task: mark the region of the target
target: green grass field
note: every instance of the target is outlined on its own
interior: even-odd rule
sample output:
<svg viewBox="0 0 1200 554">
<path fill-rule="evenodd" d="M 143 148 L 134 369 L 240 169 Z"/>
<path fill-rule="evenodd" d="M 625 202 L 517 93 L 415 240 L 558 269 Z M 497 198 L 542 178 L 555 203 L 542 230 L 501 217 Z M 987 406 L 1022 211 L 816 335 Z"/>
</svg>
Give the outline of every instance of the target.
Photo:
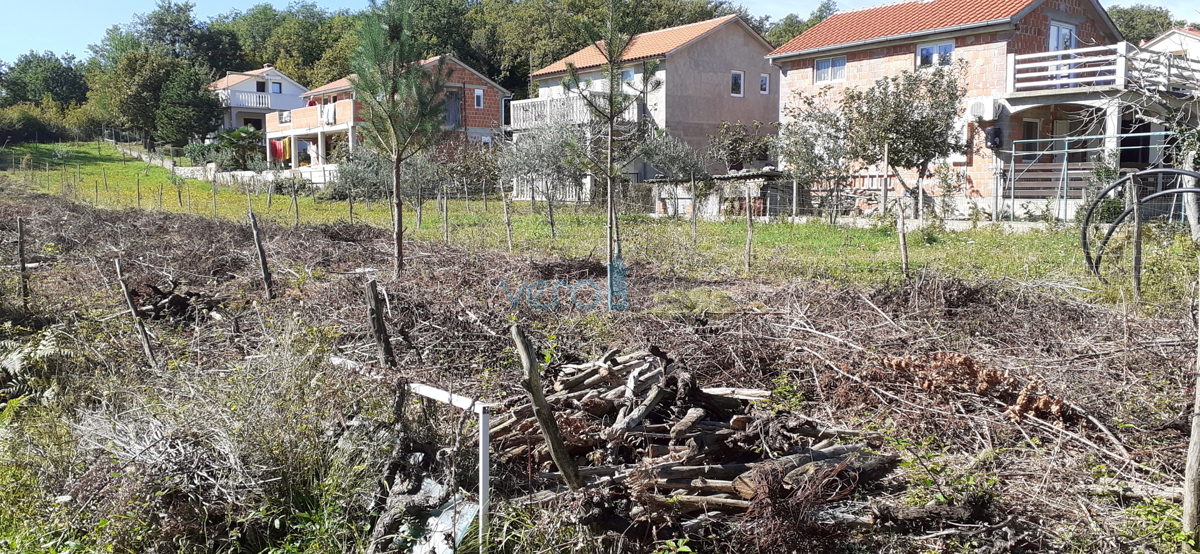
<svg viewBox="0 0 1200 554">
<path fill-rule="evenodd" d="M 107 144 L 79 143 L 68 145 L 20 145 L 0 151 L 0 165 L 8 177 L 38 190 L 107 208 L 137 207 L 140 180 L 142 209 L 192 213 L 244 220 L 248 201 L 259 216 L 286 225 L 295 221 L 289 196 L 250 195 L 228 187 L 218 189 L 214 211 L 212 184 L 191 180 L 178 192 L 168 179 L 168 170 L 122 158 L 119 151 Z M 1014 233 L 988 227 L 966 231 L 920 230 L 909 233 L 911 267 L 969 277 L 1059 280 L 1092 289 L 1097 283 L 1085 273 L 1076 233 L 1069 230 Z M 896 232 L 889 227 L 855 228 L 818 223 L 759 223 L 755 229 L 753 274 L 775 282 L 804 277 L 828 277 L 867 283 L 882 282 L 900 277 L 900 256 Z M 700 222 L 696 248 L 691 246 L 690 223 L 683 219 L 657 218 L 637 214 L 622 216 L 621 229 L 625 259 L 632 264 L 650 264 L 663 273 L 707 279 L 744 273 L 745 222 Z M 602 258 L 604 254 L 604 215 L 587 206 L 577 213 L 570 204 L 556 208 L 557 238 L 553 238 L 544 213 L 532 213 L 528 202 L 512 202 L 514 249 L 531 254 Z M 449 241 L 481 249 L 506 249 L 502 204 L 493 197 L 484 211 L 484 202 L 477 198 L 468 203 L 459 200 L 451 201 Z M 326 223 L 349 220 L 348 204 L 304 196 L 298 202 L 300 223 Z M 425 205 L 422 227 L 416 228 L 416 215 L 409 206 L 404 217 L 409 236 L 422 241 L 442 241 L 442 220 L 432 200 Z M 355 221 L 388 227 L 390 214 L 385 204 L 373 203 L 369 208 L 360 201 L 355 204 Z"/>
</svg>

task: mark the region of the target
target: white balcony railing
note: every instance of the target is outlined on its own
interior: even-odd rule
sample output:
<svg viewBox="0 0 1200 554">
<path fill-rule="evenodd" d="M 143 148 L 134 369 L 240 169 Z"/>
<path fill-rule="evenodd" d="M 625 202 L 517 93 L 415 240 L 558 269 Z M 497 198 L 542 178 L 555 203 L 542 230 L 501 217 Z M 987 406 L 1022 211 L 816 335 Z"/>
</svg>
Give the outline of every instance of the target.
<svg viewBox="0 0 1200 554">
<path fill-rule="evenodd" d="M 1126 41 L 1111 45 L 1020 55 L 1009 54 L 1007 64 L 1007 91 L 1011 93 L 1032 91 L 1047 92 L 1069 92 L 1070 88 L 1103 86 L 1125 89 L 1164 90 L 1200 90 L 1200 61 L 1166 53 L 1140 49 Z"/>
<path fill-rule="evenodd" d="M 269 94 L 252 92 L 236 91 L 220 91 L 219 96 L 224 106 L 229 107 L 245 107 L 254 108 L 271 109 L 271 98 Z"/>
<path fill-rule="evenodd" d="M 511 122 L 510 127 L 514 130 L 522 130 L 529 129 L 548 122 L 575 124 L 587 122 L 591 116 L 583 98 L 575 93 L 565 97 L 539 98 L 514 101 L 511 104 Z M 635 102 L 626 109 L 621 119 L 628 121 L 636 120 L 639 115 L 639 103 Z"/>
</svg>

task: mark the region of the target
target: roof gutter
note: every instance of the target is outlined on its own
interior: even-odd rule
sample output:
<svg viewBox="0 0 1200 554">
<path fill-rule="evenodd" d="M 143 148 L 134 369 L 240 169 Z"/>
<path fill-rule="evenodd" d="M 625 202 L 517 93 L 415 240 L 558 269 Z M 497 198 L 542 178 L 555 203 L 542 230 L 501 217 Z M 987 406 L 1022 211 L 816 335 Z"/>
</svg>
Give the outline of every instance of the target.
<svg viewBox="0 0 1200 554">
<path fill-rule="evenodd" d="M 913 32 L 868 39 L 847 43 L 843 43 L 810 49 L 765 56 L 769 63 L 774 64 L 776 60 L 788 58 L 803 57 L 832 51 L 856 49 L 860 47 L 878 43 L 897 41 L 931 35 L 950 33 L 987 27 L 1007 25 L 1014 25 L 1012 18 L 997 19 Z"/>
</svg>

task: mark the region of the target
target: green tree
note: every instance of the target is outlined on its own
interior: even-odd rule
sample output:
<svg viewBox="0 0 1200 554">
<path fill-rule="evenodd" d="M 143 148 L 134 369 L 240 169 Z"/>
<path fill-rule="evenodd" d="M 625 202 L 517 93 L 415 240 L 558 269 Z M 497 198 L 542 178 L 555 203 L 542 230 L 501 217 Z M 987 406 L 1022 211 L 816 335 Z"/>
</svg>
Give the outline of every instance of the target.
<svg viewBox="0 0 1200 554">
<path fill-rule="evenodd" d="M 193 13 L 195 5 L 189 2 L 176 2 L 172 0 L 159 0 L 154 11 L 136 16 L 134 27 L 138 36 L 144 43 L 165 49 L 172 56 L 204 64 L 221 73 L 228 70 L 245 70 L 248 66 L 242 55 L 242 50 L 237 34 L 230 30 L 219 27 L 210 27 L 195 20 Z"/>
<path fill-rule="evenodd" d="M 1174 19 L 1170 11 L 1164 7 L 1138 3 L 1128 6 L 1122 6 L 1118 5 L 1108 8 L 1107 12 L 1126 41 L 1130 42 L 1136 45 L 1145 40 L 1149 40 L 1173 28 L 1186 26 L 1186 21 Z"/>
<path fill-rule="evenodd" d="M 695 150 L 682 139 L 665 130 L 656 130 L 643 148 L 643 156 L 653 167 L 667 178 L 677 182 L 671 184 L 673 198 L 677 187 L 677 183 L 685 181 L 689 183 L 692 206 L 691 213 L 691 235 L 693 247 L 697 242 L 697 220 L 699 208 L 699 193 L 696 180 L 707 180 L 709 176 L 707 169 L 709 159 L 705 152 Z"/>
<path fill-rule="evenodd" d="M 967 151 L 961 130 L 961 117 L 966 90 L 963 81 L 965 61 L 955 66 L 929 71 L 904 71 L 899 75 L 879 80 L 865 89 L 852 88 L 846 90 L 840 111 L 846 119 L 845 137 L 849 142 L 851 155 L 867 164 L 876 164 L 882 161 L 884 144 L 889 145 L 888 164 L 894 170 L 908 169 L 917 173 L 916 185 L 911 188 L 898 173 L 897 178 L 909 193 L 924 198 L 923 179 L 928 176 L 931 162 Z M 923 214 L 923 202 L 916 205 L 917 214 Z"/>
<path fill-rule="evenodd" d="M 65 54 L 60 57 L 49 51 L 41 53 L 32 51 L 20 56 L 13 65 L 6 70 L 4 77 L 0 82 L 3 92 L 0 96 L 0 103 L 9 105 L 19 103 L 39 103 L 47 97 L 64 104 L 77 104 L 85 101 L 88 89 L 82 64 L 76 61 L 73 55 Z"/>
<path fill-rule="evenodd" d="M 139 132 L 142 137 L 144 148 L 153 149 L 154 145 L 152 139 L 158 120 L 158 109 L 163 89 L 174 73 L 184 64 L 179 60 L 159 50 L 144 49 L 139 51 L 127 53 L 119 62 L 115 71 L 115 79 L 116 89 L 113 93 L 113 107 L 120 121 L 129 128 Z"/>
<path fill-rule="evenodd" d="M 193 64 L 185 64 L 174 72 L 163 85 L 155 115 L 155 126 L 154 135 L 157 140 L 179 146 L 201 139 L 219 128 L 222 120 L 222 105 L 217 96 L 207 88 L 213 80 L 208 72 Z"/>
<path fill-rule="evenodd" d="M 445 104 L 442 97 L 448 70 L 440 61 L 432 70 L 423 66 L 420 62 L 430 54 L 430 46 L 416 34 L 415 16 L 420 7 L 420 0 L 386 0 L 382 5 L 373 0 L 358 34 L 358 47 L 352 60 L 352 66 L 357 76 L 352 82 L 358 99 L 362 104 L 366 143 L 390 159 L 392 166 L 395 259 L 394 268 L 397 278 L 404 266 L 402 166 L 405 160 L 420 152 L 428 150 L 442 138 L 445 118 Z"/>
<path fill-rule="evenodd" d="M 781 46 L 837 12 L 837 3 L 833 0 L 822 0 L 821 4 L 811 13 L 807 19 L 802 18 L 796 13 L 789 14 L 770 27 L 764 37 L 775 47 Z"/>
<path fill-rule="evenodd" d="M 812 96 L 800 95 L 784 109 L 788 120 L 780 126 L 780 131 L 774 143 L 776 157 L 780 160 L 782 171 L 793 179 L 793 216 L 800 215 L 801 209 L 809 207 L 809 193 L 815 185 L 826 185 L 833 198 L 848 184 L 855 159 L 849 143 L 844 138 L 848 133 L 845 120 L 841 113 L 841 107 L 832 97 L 830 89 L 825 89 Z M 829 214 L 832 219 L 837 215 L 836 207 Z"/>
<path fill-rule="evenodd" d="M 625 55 L 639 29 L 637 19 L 628 16 L 627 8 L 629 4 L 623 0 L 607 0 L 607 9 L 598 26 L 594 19 L 585 19 L 580 22 L 582 31 L 604 61 L 600 69 L 600 91 L 591 91 L 590 81 L 583 78 L 573 64 L 567 64 L 567 75 L 563 81 L 564 88 L 574 90 L 586 107 L 592 118 L 602 123 L 605 159 L 594 173 L 604 179 L 607 210 L 607 261 L 611 265 L 620 247 L 619 232 L 615 199 L 615 187 L 622 164 L 618 165 L 616 153 L 617 143 L 636 140 L 636 128 L 627 121 L 622 121 L 625 114 L 649 93 L 661 86 L 661 82 L 654 77 L 658 63 L 653 61 L 641 62 L 641 83 L 626 82 L 622 77 Z M 636 92 L 630 92 L 628 88 L 634 88 Z"/>
</svg>

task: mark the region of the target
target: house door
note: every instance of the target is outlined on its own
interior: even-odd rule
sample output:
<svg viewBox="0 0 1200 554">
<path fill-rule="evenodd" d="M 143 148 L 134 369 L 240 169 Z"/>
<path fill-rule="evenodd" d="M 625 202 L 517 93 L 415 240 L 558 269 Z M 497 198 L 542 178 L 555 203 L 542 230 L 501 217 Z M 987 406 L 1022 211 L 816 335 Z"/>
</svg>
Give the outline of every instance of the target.
<svg viewBox="0 0 1200 554">
<path fill-rule="evenodd" d="M 1053 136 L 1056 138 L 1061 138 L 1061 140 L 1056 140 L 1054 144 L 1054 149 L 1056 153 L 1053 158 L 1053 162 L 1061 163 L 1067 155 L 1067 151 L 1069 147 L 1069 142 L 1066 138 L 1070 132 L 1070 121 L 1066 120 L 1053 120 Z"/>
<path fill-rule="evenodd" d="M 1077 31 L 1075 25 L 1050 21 L 1048 51 L 1074 50 L 1077 46 Z M 1055 79 L 1063 79 L 1075 76 L 1072 74 L 1058 74 L 1052 77 Z M 1072 65 L 1061 65 L 1055 67 L 1055 70 L 1062 70 L 1071 69 Z M 1060 55 L 1057 59 L 1071 59 L 1074 55 Z"/>
<path fill-rule="evenodd" d="M 446 111 L 446 126 L 453 128 L 457 128 L 462 126 L 462 93 L 458 90 L 447 90 L 444 95 Z"/>
</svg>

